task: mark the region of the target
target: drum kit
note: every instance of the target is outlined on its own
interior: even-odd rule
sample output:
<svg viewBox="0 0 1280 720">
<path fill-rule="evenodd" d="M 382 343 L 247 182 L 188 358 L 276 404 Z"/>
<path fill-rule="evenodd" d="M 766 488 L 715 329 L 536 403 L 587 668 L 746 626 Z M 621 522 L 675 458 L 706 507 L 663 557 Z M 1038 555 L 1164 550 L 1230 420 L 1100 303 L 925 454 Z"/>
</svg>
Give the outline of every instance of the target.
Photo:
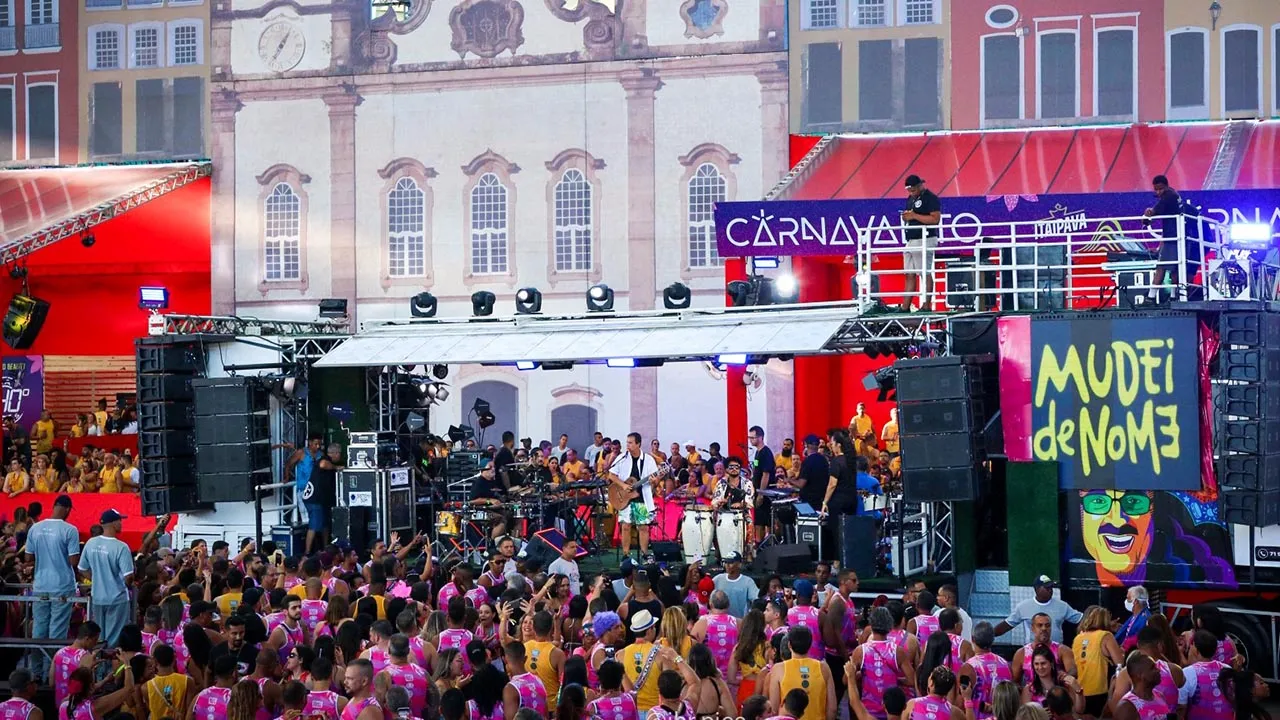
<svg viewBox="0 0 1280 720">
<path fill-rule="evenodd" d="M 690 505 L 685 507 L 681 527 L 682 549 L 686 562 L 707 558 L 714 546 L 720 558 L 736 553 L 745 555 L 747 549 L 746 542 L 750 520 L 745 510 L 728 508 L 717 510 L 705 505 Z"/>
</svg>

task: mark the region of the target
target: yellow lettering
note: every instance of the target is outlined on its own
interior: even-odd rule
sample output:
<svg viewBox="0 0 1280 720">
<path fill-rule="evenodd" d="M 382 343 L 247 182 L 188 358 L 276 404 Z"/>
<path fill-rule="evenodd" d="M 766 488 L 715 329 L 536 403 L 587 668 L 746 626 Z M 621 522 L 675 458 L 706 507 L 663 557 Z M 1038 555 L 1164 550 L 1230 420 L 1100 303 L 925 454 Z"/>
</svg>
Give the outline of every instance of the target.
<svg viewBox="0 0 1280 720">
<path fill-rule="evenodd" d="M 1037 373 L 1037 385 L 1034 403 L 1037 408 L 1043 405 L 1048 384 L 1052 382 L 1057 393 L 1065 392 L 1069 383 L 1074 383 L 1083 405 L 1089 403 L 1089 396 L 1078 352 L 1074 346 L 1068 348 L 1063 364 L 1059 365 L 1056 355 L 1051 347 L 1046 346 L 1043 350 Z"/>
<path fill-rule="evenodd" d="M 1174 383 L 1173 376 L 1174 368 L 1173 357 L 1174 339 L 1170 337 L 1167 341 L 1167 345 L 1169 353 L 1165 363 L 1165 393 L 1172 394 L 1174 390 Z"/>
<path fill-rule="evenodd" d="M 1108 459 L 1113 462 L 1117 462 L 1124 458 L 1125 453 L 1126 443 L 1125 429 L 1121 425 L 1117 424 L 1107 428 L 1107 449 Z M 1125 413 L 1130 417 L 1133 413 Z"/>
<path fill-rule="evenodd" d="M 1104 405 L 1100 410 L 1096 427 L 1091 421 L 1091 415 L 1088 407 L 1082 407 L 1080 411 L 1080 457 L 1084 476 L 1088 477 L 1092 471 L 1091 459 L 1099 467 L 1106 465 L 1106 428 L 1109 422 L 1110 414 L 1110 408 Z"/>
<path fill-rule="evenodd" d="M 1179 441 L 1180 437 L 1180 428 L 1178 422 L 1176 405 L 1165 405 L 1154 408 L 1155 414 L 1165 419 L 1165 423 L 1161 425 L 1160 431 L 1169 441 L 1160 446 L 1160 456 L 1171 459 L 1177 459 L 1180 455 Z"/>
<path fill-rule="evenodd" d="M 1131 410 L 1127 415 L 1127 425 L 1129 460 L 1135 466 L 1138 462 L 1138 450 L 1148 450 L 1151 456 L 1151 464 L 1156 475 L 1160 475 L 1160 455 L 1157 451 L 1153 416 L 1153 403 L 1150 399 L 1143 404 L 1141 420 L 1135 424 L 1136 417 Z"/>
<path fill-rule="evenodd" d="M 1160 357 L 1153 355 L 1152 350 L 1164 347 L 1165 341 L 1151 339 L 1138 341 L 1136 345 L 1139 353 L 1139 362 L 1143 369 L 1143 382 L 1146 392 L 1151 395 L 1159 394 L 1160 389 L 1155 379 L 1155 373 L 1159 368 L 1162 361 Z"/>
<path fill-rule="evenodd" d="M 1074 446 L 1071 441 L 1076 432 L 1076 422 L 1069 418 L 1065 418 L 1060 429 L 1059 429 L 1057 441 L 1062 454 L 1069 457 L 1074 456 Z"/>
<path fill-rule="evenodd" d="M 1033 437 L 1033 447 L 1036 458 L 1042 461 L 1056 461 L 1058 457 L 1058 450 L 1054 428 L 1056 424 L 1056 401 L 1050 401 L 1048 407 L 1048 420 L 1044 427 L 1037 430 Z"/>
<path fill-rule="evenodd" d="M 1096 371 L 1096 357 L 1097 345 L 1091 344 L 1088 351 L 1088 386 L 1094 398 L 1105 398 L 1110 394 L 1114 365 L 1112 356 L 1109 352 L 1103 354 L 1104 372 L 1100 379 Z"/>
<path fill-rule="evenodd" d="M 1125 407 L 1130 407 L 1136 398 L 1139 384 L 1137 355 L 1131 346 L 1123 341 L 1113 341 L 1112 348 L 1116 361 L 1116 385 L 1121 405 Z"/>
</svg>

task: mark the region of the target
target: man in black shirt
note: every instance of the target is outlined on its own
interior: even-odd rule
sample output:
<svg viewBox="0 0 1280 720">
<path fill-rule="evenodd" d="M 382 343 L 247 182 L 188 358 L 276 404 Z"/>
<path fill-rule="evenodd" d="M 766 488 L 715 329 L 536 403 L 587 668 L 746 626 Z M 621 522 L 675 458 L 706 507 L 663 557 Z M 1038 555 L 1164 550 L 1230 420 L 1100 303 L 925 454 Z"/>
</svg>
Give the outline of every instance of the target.
<svg viewBox="0 0 1280 720">
<path fill-rule="evenodd" d="M 493 462 L 503 487 L 507 489 L 519 485 L 519 477 L 508 467 L 515 463 L 514 447 L 515 441 L 514 433 L 510 431 L 504 431 L 502 438 L 502 447 L 498 449 L 494 457 Z"/>
<path fill-rule="evenodd" d="M 800 488 L 799 495 L 799 500 L 811 506 L 816 510 L 820 508 L 826 491 L 830 475 L 828 459 L 819 451 L 821 444 L 821 440 L 817 435 L 811 434 L 804 439 L 807 454 L 802 462 L 796 484 Z"/>
<path fill-rule="evenodd" d="M 1175 286 L 1183 283 L 1184 274 L 1190 277 L 1198 268 L 1199 262 L 1198 243 L 1191 241 L 1186 242 L 1186 258 L 1189 272 L 1185 273 L 1179 265 L 1179 253 L 1177 240 L 1182 219 L 1182 206 L 1181 199 L 1177 191 L 1170 187 L 1165 175 L 1156 175 L 1151 182 L 1157 200 L 1155 204 L 1144 211 L 1144 218 L 1160 217 L 1158 221 L 1163 239 L 1160 244 L 1154 285 L 1159 289 L 1170 275 Z"/>
<path fill-rule="evenodd" d="M 226 620 L 226 633 L 227 640 L 212 648 L 209 655 L 209 661 L 211 665 L 221 656 L 231 656 L 236 662 L 236 669 L 237 677 L 242 678 L 251 674 L 255 668 L 259 647 L 246 642 L 246 624 L 243 616 L 233 615 Z"/>
<path fill-rule="evenodd" d="M 936 244 L 941 216 L 941 206 L 939 198 L 925 187 L 924 180 L 912 173 L 904 181 L 909 195 L 907 203 L 901 214 L 901 220 L 907 227 L 905 232 L 907 244 L 904 254 L 905 288 L 903 303 L 901 309 L 905 312 L 911 310 L 911 300 L 918 294 L 920 278 L 923 278 L 923 299 L 919 309 L 930 310 L 930 295 L 932 290 L 933 250 Z"/>
<path fill-rule="evenodd" d="M 757 542 L 762 542 L 772 524 L 772 502 L 760 492 L 769 487 L 776 468 L 776 464 L 772 451 L 765 443 L 765 433 L 759 425 L 749 428 L 748 438 L 750 445 L 756 449 L 752 467 L 752 482 L 756 491 L 755 533 Z"/>
</svg>

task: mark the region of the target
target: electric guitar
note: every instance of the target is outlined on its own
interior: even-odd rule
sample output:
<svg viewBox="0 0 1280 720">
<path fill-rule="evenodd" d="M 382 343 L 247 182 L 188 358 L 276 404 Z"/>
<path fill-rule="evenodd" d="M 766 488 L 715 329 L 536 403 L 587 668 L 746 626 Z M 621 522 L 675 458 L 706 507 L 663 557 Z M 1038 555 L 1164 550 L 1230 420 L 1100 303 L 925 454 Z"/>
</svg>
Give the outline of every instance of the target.
<svg viewBox="0 0 1280 720">
<path fill-rule="evenodd" d="M 640 497 L 640 489 L 654 480 L 666 477 L 670 471 L 670 464 L 662 463 L 658 468 L 656 472 L 634 483 L 627 483 L 613 473 L 605 472 L 605 478 L 610 481 L 607 490 L 607 500 L 609 505 L 614 511 L 619 512 L 627 508 L 632 501 Z"/>
</svg>

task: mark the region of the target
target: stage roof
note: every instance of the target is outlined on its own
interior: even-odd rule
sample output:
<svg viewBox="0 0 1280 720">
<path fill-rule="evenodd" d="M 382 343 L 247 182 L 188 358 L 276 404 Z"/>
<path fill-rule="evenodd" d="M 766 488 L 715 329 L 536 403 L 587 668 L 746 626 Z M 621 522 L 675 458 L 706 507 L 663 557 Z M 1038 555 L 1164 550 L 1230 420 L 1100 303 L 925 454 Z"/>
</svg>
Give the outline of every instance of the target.
<svg viewBox="0 0 1280 720">
<path fill-rule="evenodd" d="M 919 174 L 934 192 L 943 196 L 990 196 L 1149 191 L 1151 176 L 1165 174 L 1175 189 L 1268 189 L 1280 187 L 1280 153 L 1277 147 L 1280 121 L 1196 123 L 881 135 L 842 135 L 814 150 L 809 164 L 770 199 L 784 200 L 869 199 L 901 196 L 906 175 Z"/>
<path fill-rule="evenodd" d="M 399 321 L 369 327 L 325 355 L 316 365 L 322 367 L 352 367 L 448 364 L 513 364 L 522 360 L 543 363 L 589 363 L 621 358 L 646 359 L 706 359 L 729 354 L 772 355 L 810 355 L 847 351 L 840 339 L 848 325 L 856 322 L 857 310 L 850 307 L 730 309 L 619 314 L 603 313 L 572 317 L 520 316 L 495 320 L 447 321 Z"/>
<path fill-rule="evenodd" d="M 211 165 L 206 162 L 170 163 L 5 169 L 0 172 L 0 264 L 11 262 L 42 247 L 83 232 L 112 217 L 188 184 L 211 173 Z"/>
</svg>

